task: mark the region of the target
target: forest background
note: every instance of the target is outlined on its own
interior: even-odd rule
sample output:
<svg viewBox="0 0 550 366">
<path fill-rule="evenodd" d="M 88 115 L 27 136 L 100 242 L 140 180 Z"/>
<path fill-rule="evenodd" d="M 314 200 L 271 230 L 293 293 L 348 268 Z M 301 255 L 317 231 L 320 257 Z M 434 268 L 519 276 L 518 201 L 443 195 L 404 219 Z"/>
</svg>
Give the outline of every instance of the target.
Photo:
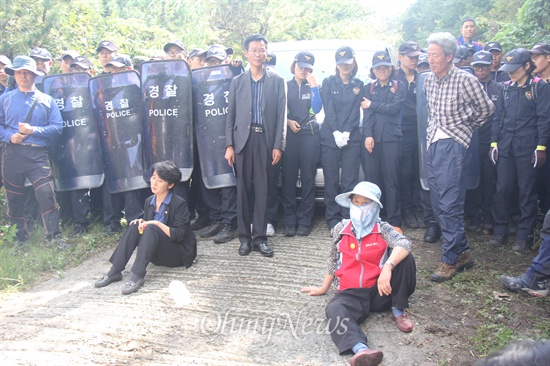
<svg viewBox="0 0 550 366">
<path fill-rule="evenodd" d="M 243 38 L 252 33 L 263 33 L 271 42 L 313 39 L 378 39 L 394 46 L 405 40 L 417 40 L 424 48 L 427 35 L 437 31 L 449 31 L 458 37 L 462 18 L 474 17 L 478 24 L 477 39 L 482 42 L 499 41 L 506 51 L 516 47 L 530 47 L 539 41 L 550 42 L 550 1 L 543 0 L 355 0 L 120 0 L 0 0 L 0 53 L 12 58 L 17 55 L 26 54 L 34 47 L 45 47 L 56 58 L 63 50 L 74 49 L 87 56 L 97 65 L 95 48 L 101 40 L 107 39 L 117 43 L 120 52 L 135 56 L 152 56 L 162 54 L 163 44 L 178 39 L 182 40 L 188 49 L 220 43 L 234 48 L 239 58 Z"/>
</svg>

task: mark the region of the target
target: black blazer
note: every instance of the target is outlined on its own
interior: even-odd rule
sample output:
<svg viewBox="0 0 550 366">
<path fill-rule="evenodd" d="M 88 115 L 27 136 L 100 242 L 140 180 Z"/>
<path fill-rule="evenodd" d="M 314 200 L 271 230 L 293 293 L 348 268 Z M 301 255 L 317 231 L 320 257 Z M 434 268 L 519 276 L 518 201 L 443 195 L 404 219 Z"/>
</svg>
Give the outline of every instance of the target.
<svg viewBox="0 0 550 366">
<path fill-rule="evenodd" d="M 173 193 L 170 203 L 165 208 L 164 217 L 165 223 L 170 229 L 170 241 L 181 245 L 181 253 L 184 264 L 186 268 L 190 267 L 197 254 L 197 249 L 196 238 L 191 228 L 186 200 L 179 196 Z M 154 220 L 155 208 L 151 204 L 154 194 L 145 200 L 143 220 L 147 221 Z"/>
<path fill-rule="evenodd" d="M 251 77 L 250 70 L 235 77 L 230 84 L 228 112 L 226 119 L 226 147 L 233 146 L 235 154 L 239 154 L 244 147 L 249 137 L 252 118 L 252 100 Z M 264 114 L 266 139 L 270 154 L 273 149 L 283 150 L 283 134 L 285 122 L 286 104 L 285 84 L 283 79 L 275 73 L 265 69 L 266 77 L 264 88 L 264 105 L 262 106 Z"/>
</svg>

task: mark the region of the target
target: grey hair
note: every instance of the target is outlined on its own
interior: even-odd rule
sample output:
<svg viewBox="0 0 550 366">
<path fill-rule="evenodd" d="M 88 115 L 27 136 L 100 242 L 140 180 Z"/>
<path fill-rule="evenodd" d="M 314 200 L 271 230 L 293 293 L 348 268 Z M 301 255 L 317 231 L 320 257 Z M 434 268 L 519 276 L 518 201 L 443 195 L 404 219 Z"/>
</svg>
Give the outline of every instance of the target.
<svg viewBox="0 0 550 366">
<path fill-rule="evenodd" d="M 443 50 L 445 56 L 451 55 L 454 57 L 458 49 L 458 45 L 456 40 L 451 33 L 447 32 L 442 32 L 438 33 L 434 33 L 429 36 L 427 40 L 428 44 L 436 44 L 440 46 Z"/>
</svg>

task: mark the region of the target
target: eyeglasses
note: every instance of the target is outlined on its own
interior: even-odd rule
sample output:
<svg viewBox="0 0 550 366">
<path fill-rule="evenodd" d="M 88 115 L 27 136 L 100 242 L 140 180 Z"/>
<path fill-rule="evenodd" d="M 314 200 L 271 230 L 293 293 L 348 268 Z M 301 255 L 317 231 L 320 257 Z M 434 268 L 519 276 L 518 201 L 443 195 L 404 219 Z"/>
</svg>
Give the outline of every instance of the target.
<svg viewBox="0 0 550 366">
<path fill-rule="evenodd" d="M 482 70 L 487 69 L 492 65 L 473 65 L 473 69 L 476 70 Z"/>
<path fill-rule="evenodd" d="M 183 51 L 181 50 L 177 51 L 171 51 L 167 52 L 167 54 L 173 56 L 178 55 L 183 53 Z"/>
</svg>

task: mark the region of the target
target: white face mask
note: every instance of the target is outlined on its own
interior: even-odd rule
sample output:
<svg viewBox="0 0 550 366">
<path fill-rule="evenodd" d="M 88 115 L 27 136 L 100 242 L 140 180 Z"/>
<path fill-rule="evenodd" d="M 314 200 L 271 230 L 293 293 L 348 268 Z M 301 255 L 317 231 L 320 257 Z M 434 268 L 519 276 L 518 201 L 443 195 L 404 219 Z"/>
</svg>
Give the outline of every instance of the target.
<svg viewBox="0 0 550 366">
<path fill-rule="evenodd" d="M 380 218 L 379 219 L 380 206 L 374 201 L 367 204 L 361 206 L 357 206 L 351 203 L 350 208 L 350 218 L 352 222 L 357 238 L 359 239 L 371 233 L 374 227 L 375 223 L 379 222 Z"/>
</svg>

